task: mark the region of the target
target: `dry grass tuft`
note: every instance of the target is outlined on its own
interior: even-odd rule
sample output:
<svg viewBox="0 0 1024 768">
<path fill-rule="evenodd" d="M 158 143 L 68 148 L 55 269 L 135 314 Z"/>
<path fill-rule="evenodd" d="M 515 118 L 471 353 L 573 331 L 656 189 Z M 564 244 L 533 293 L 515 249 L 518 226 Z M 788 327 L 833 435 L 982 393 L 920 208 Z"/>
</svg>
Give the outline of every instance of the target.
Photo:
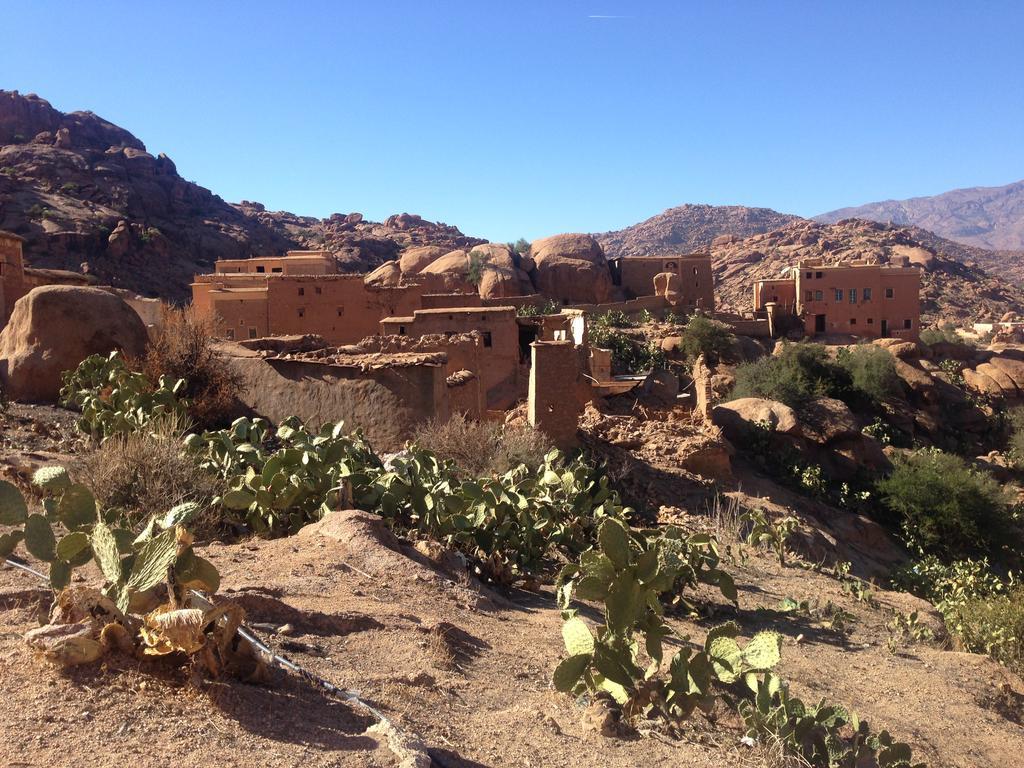
<svg viewBox="0 0 1024 768">
<path fill-rule="evenodd" d="M 708 505 L 708 517 L 712 527 L 712 531 L 720 542 L 724 544 L 743 544 L 745 523 L 743 519 L 743 510 L 737 498 L 716 494 L 713 500 Z"/>
<path fill-rule="evenodd" d="M 189 414 L 199 428 L 212 428 L 226 424 L 232 417 L 237 407 L 237 397 L 242 382 L 213 351 L 212 344 L 215 339 L 214 329 L 210 321 L 197 315 L 192 309 L 183 309 L 165 306 L 162 317 L 162 324 L 151 332 L 151 338 L 145 357 L 136 364 L 155 384 L 161 375 L 184 379 L 187 385 L 184 396 L 190 402 Z"/>
<path fill-rule="evenodd" d="M 544 457 L 552 448 L 550 441 L 542 432 L 522 423 L 506 424 L 494 422 L 477 422 L 458 414 L 443 422 L 433 421 L 420 425 L 413 437 L 414 442 L 443 458 L 452 460 L 466 476 L 483 477 L 502 474 L 522 463 L 533 469 L 543 464 Z"/>
<path fill-rule="evenodd" d="M 93 451 L 82 456 L 72 470 L 75 478 L 91 489 L 104 508 L 116 507 L 123 510 L 123 523 L 134 529 L 154 513 L 164 512 L 181 502 L 196 502 L 203 510 L 189 527 L 199 537 L 207 537 L 217 532 L 222 526 L 212 507 L 212 498 L 220 493 L 219 481 L 199 468 L 195 461 L 182 450 L 183 425 L 174 418 L 156 419 L 145 431 L 112 437 Z"/>
</svg>

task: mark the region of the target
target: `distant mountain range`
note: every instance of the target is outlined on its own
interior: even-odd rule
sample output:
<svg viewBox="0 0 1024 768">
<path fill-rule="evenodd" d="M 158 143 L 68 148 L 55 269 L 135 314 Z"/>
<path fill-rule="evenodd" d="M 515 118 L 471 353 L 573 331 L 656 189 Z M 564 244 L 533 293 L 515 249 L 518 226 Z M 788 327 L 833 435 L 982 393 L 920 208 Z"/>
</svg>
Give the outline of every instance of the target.
<svg viewBox="0 0 1024 768">
<path fill-rule="evenodd" d="M 976 187 L 952 190 L 938 195 L 900 200 L 890 200 L 840 209 L 816 216 L 815 220 L 824 223 L 834 223 L 847 218 L 858 218 L 887 223 L 916 226 L 951 240 L 994 251 L 1024 251 L 1024 180 L 999 187 Z"/>
</svg>

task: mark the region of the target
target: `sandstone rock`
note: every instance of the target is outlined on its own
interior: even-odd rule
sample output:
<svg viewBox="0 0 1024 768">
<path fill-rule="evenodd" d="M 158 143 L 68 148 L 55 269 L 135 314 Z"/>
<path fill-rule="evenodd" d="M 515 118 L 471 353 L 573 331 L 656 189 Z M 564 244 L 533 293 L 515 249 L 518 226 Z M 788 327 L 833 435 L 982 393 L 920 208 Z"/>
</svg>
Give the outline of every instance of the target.
<svg viewBox="0 0 1024 768">
<path fill-rule="evenodd" d="M 367 285 L 386 286 L 396 286 L 401 282 L 402 271 L 398 263 L 394 261 L 388 261 L 381 265 L 376 269 L 366 275 L 364 281 Z"/>
<path fill-rule="evenodd" d="M 895 357 L 901 359 L 916 359 L 921 357 L 925 352 L 924 346 L 915 342 L 892 338 L 880 338 L 874 340 L 873 343 L 886 349 Z"/>
<path fill-rule="evenodd" d="M 860 425 L 857 419 L 846 404 L 839 400 L 831 398 L 816 398 L 801 406 L 798 417 L 803 436 L 820 444 L 825 444 L 837 439 L 860 435 Z"/>
<path fill-rule="evenodd" d="M 992 357 L 988 362 L 990 366 L 1000 371 L 1019 389 L 1024 390 L 1024 361 L 1001 355 Z M 987 368 L 985 372 L 993 378 L 999 381 Z M 982 371 L 982 366 L 978 366 L 978 370 Z"/>
<path fill-rule="evenodd" d="M 664 272 L 656 274 L 653 280 L 655 295 L 662 297 L 671 305 L 676 305 L 680 299 L 681 281 L 679 274 L 675 273 Z"/>
<path fill-rule="evenodd" d="M 939 359 L 951 359 L 961 361 L 970 361 L 976 354 L 975 349 L 969 345 L 946 341 L 940 341 L 930 345 L 933 355 Z"/>
<path fill-rule="evenodd" d="M 1013 398 L 1018 396 L 1019 388 L 1015 380 L 1001 365 L 1006 365 L 1011 369 L 1018 367 L 1018 373 L 1024 374 L 1024 364 L 1017 361 L 1005 360 L 994 358 L 990 362 L 979 364 L 976 368 L 977 372 L 990 378 L 1000 387 L 1002 396 Z M 996 363 L 997 359 L 1000 364 Z"/>
<path fill-rule="evenodd" d="M 925 371 L 908 363 L 898 357 L 895 361 L 895 371 L 898 377 L 915 393 L 921 396 L 928 402 L 933 402 L 937 399 L 935 379 Z"/>
<path fill-rule="evenodd" d="M 776 432 L 796 436 L 801 435 L 801 427 L 795 411 L 783 403 L 761 398 L 741 398 L 715 406 L 711 413 L 712 422 L 722 428 L 727 438 L 734 441 L 743 439 L 751 426 L 756 423 L 767 423 L 773 427 Z"/>
<path fill-rule="evenodd" d="M 402 274 L 417 274 L 434 261 L 449 252 L 451 250 L 440 246 L 421 246 L 407 249 L 403 252 L 399 262 Z"/>
<path fill-rule="evenodd" d="M 603 251 L 597 241 L 588 235 L 580 234 L 561 234 L 535 241 L 531 247 L 531 255 L 536 265 L 536 281 L 539 291 L 550 298 L 571 303 L 604 303 L 608 301 L 612 290 L 611 277 Z"/>
<path fill-rule="evenodd" d="M 61 386 L 61 373 L 74 368 L 89 355 L 120 350 L 131 357 L 143 354 L 148 340 L 146 328 L 136 312 L 120 297 L 99 288 L 72 286 L 45 286 L 34 289 L 16 303 L 10 319 L 0 336 L 0 380 L 9 398 L 22 401 L 51 402 L 56 400 Z"/>
<path fill-rule="evenodd" d="M 477 287 L 480 295 L 483 299 L 512 297 L 532 293 L 533 288 L 529 278 L 522 270 L 516 267 L 515 258 L 509 246 L 502 244 L 489 243 L 475 246 L 470 252 L 470 260 L 479 259 L 481 264 L 481 278 Z"/>
</svg>

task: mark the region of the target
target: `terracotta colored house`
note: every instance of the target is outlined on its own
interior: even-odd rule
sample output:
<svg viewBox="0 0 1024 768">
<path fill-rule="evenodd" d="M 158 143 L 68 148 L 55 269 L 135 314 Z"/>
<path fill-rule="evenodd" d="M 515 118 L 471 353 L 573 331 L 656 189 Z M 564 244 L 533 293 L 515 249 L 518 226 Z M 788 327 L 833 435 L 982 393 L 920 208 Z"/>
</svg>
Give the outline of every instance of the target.
<svg viewBox="0 0 1024 768">
<path fill-rule="evenodd" d="M 192 285 L 194 309 L 202 316 L 212 319 L 221 335 L 232 340 L 251 339 L 274 335 L 318 334 L 331 344 L 350 344 L 378 333 L 380 321 L 385 317 L 410 314 L 420 307 L 423 295 L 437 292 L 444 276 L 416 276 L 405 284 L 395 286 L 367 285 L 362 274 L 337 274 L 336 262 L 329 252 L 293 252 L 281 257 L 274 257 L 217 261 L 214 274 L 196 276 Z"/>
<path fill-rule="evenodd" d="M 920 332 L 920 270 L 902 259 L 885 265 L 863 261 L 850 261 L 827 265 L 818 259 L 802 261 L 783 278 L 757 281 L 754 286 L 754 306 L 756 312 L 766 311 L 769 303 L 775 302 L 774 311 L 797 316 L 801 321 L 806 335 L 843 334 L 873 338 L 892 337 L 917 340 Z"/>
<path fill-rule="evenodd" d="M 613 284 L 622 288 L 626 299 L 655 295 L 654 278 L 660 272 L 679 275 L 680 303 L 684 309 L 699 309 L 709 312 L 715 308 L 714 283 L 710 254 L 697 253 L 676 256 L 622 257 L 611 259 L 609 263 L 612 274 Z"/>
<path fill-rule="evenodd" d="M 433 334 L 452 336 L 477 331 L 483 336 L 480 357 L 486 404 L 488 409 L 499 410 L 509 407 L 519 396 L 520 334 L 514 307 L 467 307 L 460 308 L 419 309 L 407 316 L 387 317 L 380 322 L 380 334 L 418 337 Z"/>
</svg>

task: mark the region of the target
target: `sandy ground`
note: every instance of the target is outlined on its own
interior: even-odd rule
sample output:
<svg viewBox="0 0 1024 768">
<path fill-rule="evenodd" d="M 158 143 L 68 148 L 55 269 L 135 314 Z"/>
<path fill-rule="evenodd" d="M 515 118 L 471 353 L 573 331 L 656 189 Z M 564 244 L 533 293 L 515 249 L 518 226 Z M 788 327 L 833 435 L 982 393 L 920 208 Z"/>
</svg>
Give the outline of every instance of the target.
<svg viewBox="0 0 1024 768">
<path fill-rule="evenodd" d="M 588 727 L 585 707 L 550 689 L 549 676 L 561 655 L 560 620 L 550 593 L 497 595 L 461 577 L 435 569 L 416 552 L 380 535 L 360 512 L 345 520 L 330 519 L 290 539 L 207 546 L 206 553 L 223 571 L 222 595 L 239 603 L 270 643 L 322 677 L 359 691 L 401 727 L 419 735 L 446 766 L 721 766 L 762 764 L 740 744 L 736 719 L 724 714 L 716 724 L 698 718 L 673 735 L 605 737 Z M 377 737 L 363 733 L 371 720 L 345 704 L 327 698 L 295 678 L 275 673 L 269 686 L 221 679 L 198 689 L 186 685 L 187 672 L 172 661 L 148 662 L 113 656 L 102 666 L 63 673 L 32 655 L 21 635 L 35 624 L 48 594 L 22 573 L 0 568 L 0 674 L 6 693 L 0 701 L 0 766 L 212 766 L 391 766 L 399 763 Z M 733 617 L 747 634 L 769 626 L 785 634 L 782 672 L 805 699 L 826 697 L 850 704 L 876 727 L 888 727 L 933 766 L 997 768 L 1022 764 L 1024 683 L 987 658 L 918 645 L 890 653 L 885 626 L 892 611 L 927 607 L 909 596 L 878 592 L 876 607 L 844 593 L 833 577 L 797 567 L 782 568 L 768 554 L 754 553 L 732 567 L 741 589 L 740 612 L 719 603 L 707 604 L 712 617 L 697 623 L 676 621 L 679 631 L 699 641 L 708 627 Z M 823 629 L 810 618 L 775 611 L 782 597 L 832 601 L 855 616 L 848 632 Z"/>
</svg>

